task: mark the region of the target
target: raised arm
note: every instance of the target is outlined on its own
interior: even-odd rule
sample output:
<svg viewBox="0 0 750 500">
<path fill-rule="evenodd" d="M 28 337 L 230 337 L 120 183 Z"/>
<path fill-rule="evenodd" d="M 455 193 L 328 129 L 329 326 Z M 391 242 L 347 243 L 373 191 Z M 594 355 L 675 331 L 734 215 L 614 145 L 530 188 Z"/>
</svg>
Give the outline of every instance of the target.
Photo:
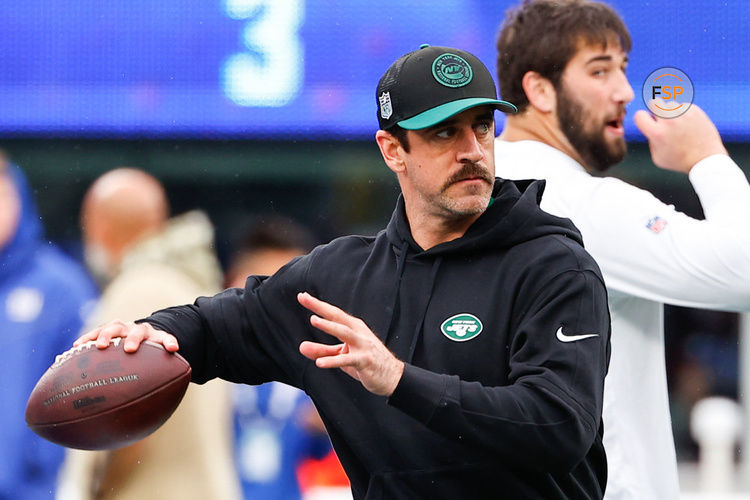
<svg viewBox="0 0 750 500">
<path fill-rule="evenodd" d="M 654 119 L 645 112 L 636 113 L 636 122 L 649 140 L 654 162 L 662 168 L 687 173 L 701 201 L 707 219 L 697 220 L 677 211 L 647 192 L 615 179 L 597 179 L 590 182 L 585 202 L 573 216 L 584 237 L 587 248 L 599 263 L 608 286 L 616 290 L 653 300 L 679 305 L 728 310 L 750 310 L 750 232 L 747 221 L 750 216 L 750 185 L 742 171 L 727 155 L 717 131 L 706 114 L 694 105 L 685 115 L 674 119 Z"/>
</svg>

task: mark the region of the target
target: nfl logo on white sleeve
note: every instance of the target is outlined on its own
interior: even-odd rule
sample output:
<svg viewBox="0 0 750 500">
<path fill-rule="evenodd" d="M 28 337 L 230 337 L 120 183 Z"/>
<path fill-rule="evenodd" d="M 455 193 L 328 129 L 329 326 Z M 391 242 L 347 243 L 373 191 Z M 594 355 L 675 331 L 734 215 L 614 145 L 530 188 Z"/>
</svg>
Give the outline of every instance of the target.
<svg viewBox="0 0 750 500">
<path fill-rule="evenodd" d="M 667 227 L 668 221 L 658 216 L 655 216 L 648 221 L 645 227 L 654 233 L 658 234 Z"/>
</svg>

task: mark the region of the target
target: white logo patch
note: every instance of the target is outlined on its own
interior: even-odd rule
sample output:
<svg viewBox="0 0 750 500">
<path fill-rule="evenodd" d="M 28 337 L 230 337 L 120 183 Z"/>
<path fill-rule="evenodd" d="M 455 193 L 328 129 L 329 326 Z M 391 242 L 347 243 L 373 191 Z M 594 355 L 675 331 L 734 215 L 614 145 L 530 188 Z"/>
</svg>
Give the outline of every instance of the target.
<svg viewBox="0 0 750 500">
<path fill-rule="evenodd" d="M 393 112 L 391 99 L 389 92 L 383 92 L 379 97 L 380 111 L 381 117 L 386 120 L 390 118 Z"/>
<path fill-rule="evenodd" d="M 37 289 L 24 287 L 20 287 L 13 290 L 8 296 L 6 300 L 6 315 L 11 321 L 18 322 L 30 322 L 35 320 L 41 312 L 44 302 L 44 295 Z"/>
<path fill-rule="evenodd" d="M 562 331 L 562 326 L 557 330 L 556 335 L 557 339 L 562 342 L 572 342 L 588 338 L 595 337 L 599 336 L 599 334 L 594 334 L 572 335 L 564 335 Z"/>
</svg>

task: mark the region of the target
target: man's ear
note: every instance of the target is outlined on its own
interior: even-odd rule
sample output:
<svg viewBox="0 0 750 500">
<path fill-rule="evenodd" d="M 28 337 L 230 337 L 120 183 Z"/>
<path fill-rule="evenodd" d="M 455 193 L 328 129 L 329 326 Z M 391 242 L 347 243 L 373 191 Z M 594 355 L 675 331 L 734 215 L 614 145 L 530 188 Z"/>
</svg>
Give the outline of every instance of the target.
<svg viewBox="0 0 750 500">
<path fill-rule="evenodd" d="M 551 81 L 534 71 L 529 71 L 522 77 L 522 86 L 524 91 L 531 106 L 542 113 L 548 113 L 556 110 L 556 91 Z"/>
<path fill-rule="evenodd" d="M 386 164 L 392 171 L 398 174 L 405 170 L 405 164 L 403 158 L 404 151 L 398 139 L 390 133 L 383 130 L 377 130 L 375 138 Z"/>
</svg>

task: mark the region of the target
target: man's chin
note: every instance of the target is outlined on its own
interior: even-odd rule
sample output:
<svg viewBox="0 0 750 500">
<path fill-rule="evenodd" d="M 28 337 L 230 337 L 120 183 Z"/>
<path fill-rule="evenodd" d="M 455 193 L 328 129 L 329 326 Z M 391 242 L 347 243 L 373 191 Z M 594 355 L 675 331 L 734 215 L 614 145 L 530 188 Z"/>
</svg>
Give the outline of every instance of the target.
<svg viewBox="0 0 750 500">
<path fill-rule="evenodd" d="M 627 152 L 627 145 L 623 137 L 616 140 L 609 141 L 600 144 L 600 148 L 590 147 L 587 153 L 586 163 L 590 170 L 602 173 L 605 172 L 614 166 L 620 163 L 625 159 Z"/>
<path fill-rule="evenodd" d="M 447 198 L 443 204 L 446 209 L 451 215 L 460 217 L 478 215 L 485 211 L 489 204 L 491 192 L 487 191 L 486 193 L 456 197 Z"/>
<path fill-rule="evenodd" d="M 604 169 L 608 169 L 620 163 L 624 160 L 627 155 L 627 145 L 624 139 L 620 139 L 614 146 L 609 148 L 609 165 Z"/>
<path fill-rule="evenodd" d="M 624 137 L 618 137 L 610 141 L 609 148 L 614 157 L 618 155 L 624 158 L 627 152 L 627 143 Z"/>
</svg>

